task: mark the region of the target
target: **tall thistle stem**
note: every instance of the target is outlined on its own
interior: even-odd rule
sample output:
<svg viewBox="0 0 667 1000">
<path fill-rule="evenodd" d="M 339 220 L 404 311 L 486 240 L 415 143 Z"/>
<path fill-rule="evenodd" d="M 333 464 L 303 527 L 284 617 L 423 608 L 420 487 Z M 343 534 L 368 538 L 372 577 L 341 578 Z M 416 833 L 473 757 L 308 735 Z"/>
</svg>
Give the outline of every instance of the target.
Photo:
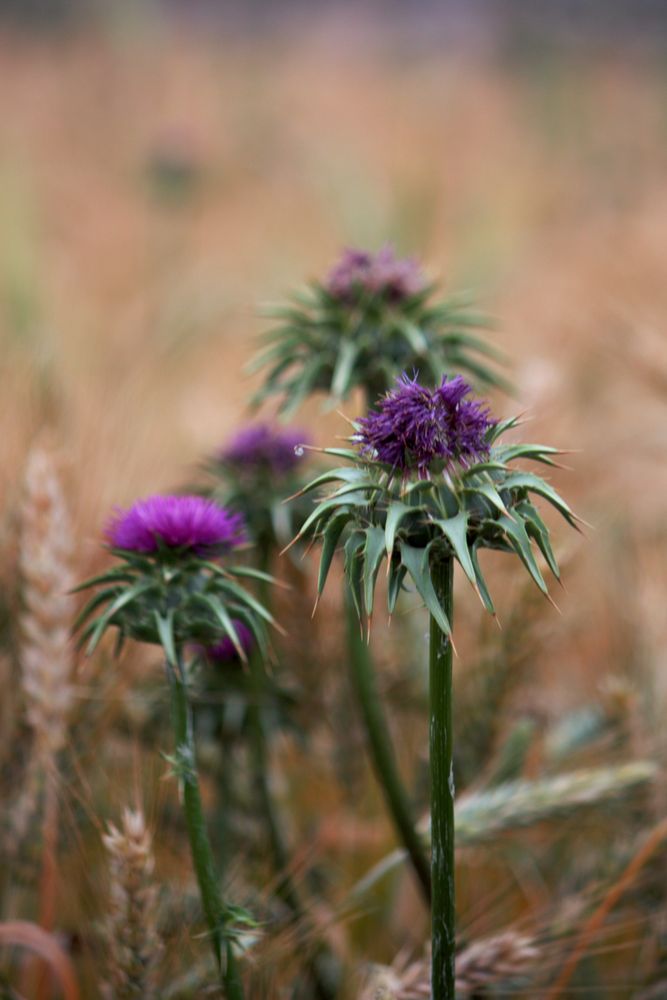
<svg viewBox="0 0 667 1000">
<path fill-rule="evenodd" d="M 359 622 L 349 588 L 346 583 L 344 595 L 346 610 L 350 675 L 362 717 L 373 767 L 397 833 L 408 855 L 423 897 L 427 906 L 431 904 L 431 876 L 428 858 L 416 829 L 411 805 L 399 772 L 393 748 L 393 744 L 377 687 L 374 666 L 369 647 L 360 634 Z M 371 408 L 376 398 L 383 395 L 390 388 L 386 377 L 376 375 L 373 379 L 368 378 L 364 385 L 367 409 Z"/>
<path fill-rule="evenodd" d="M 360 633 L 359 620 L 347 585 L 345 591 L 350 672 L 351 679 L 364 724 L 373 766 L 395 827 L 409 857 L 426 904 L 431 905 L 431 875 L 429 861 L 415 826 L 410 803 L 401 779 L 377 688 L 374 668 L 368 645 Z"/>
<path fill-rule="evenodd" d="M 244 996 L 242 982 L 230 940 L 224 936 L 224 927 L 227 916 L 227 910 L 221 898 L 217 872 L 207 832 L 196 766 L 196 755 L 192 711 L 188 697 L 182 653 L 179 649 L 175 663 L 166 662 L 172 698 L 172 717 L 176 747 L 175 762 L 182 789 L 184 811 L 192 858 L 213 949 L 227 1000 L 243 1000 Z"/>
<path fill-rule="evenodd" d="M 432 1000 L 455 1000 L 455 920 L 454 815 L 452 677 L 452 646 L 450 640 L 431 616 L 429 669 L 430 711 L 429 746 L 431 793 L 431 841 L 432 845 L 431 866 L 432 891 Z M 432 580 L 439 602 L 451 625 L 453 618 L 453 557 L 443 558 L 432 567 Z"/>
<path fill-rule="evenodd" d="M 256 786 L 267 827 L 274 866 L 278 876 L 277 893 L 288 907 L 294 918 L 302 922 L 305 927 L 309 922 L 302 898 L 290 874 L 290 852 L 277 809 L 271 791 L 269 780 L 270 758 L 269 742 L 262 711 L 262 695 L 264 683 L 264 674 L 259 656 L 256 650 L 249 658 L 248 673 L 249 697 L 248 708 Z M 336 992 L 324 967 L 324 953 L 320 950 L 308 962 L 308 970 L 313 982 L 313 986 L 317 1000 L 332 1000 Z M 271 568 L 271 543 L 263 539 L 258 543 L 259 567 L 262 572 L 269 573 Z M 259 596 L 264 606 L 271 611 L 271 600 L 270 589 L 266 580 L 260 579 L 259 584 Z"/>
<path fill-rule="evenodd" d="M 262 712 L 264 674 L 259 656 L 256 650 L 249 658 L 248 673 L 249 701 L 248 706 L 256 787 L 267 826 L 274 865 L 279 878 L 278 893 L 295 915 L 301 915 L 302 907 L 288 870 L 289 862 L 289 852 L 269 785 L 269 760 L 268 737 Z M 271 545 L 264 538 L 258 541 L 259 570 L 269 574 L 271 566 Z M 271 608 L 270 589 L 266 580 L 259 580 L 259 598 L 267 609 Z"/>
</svg>

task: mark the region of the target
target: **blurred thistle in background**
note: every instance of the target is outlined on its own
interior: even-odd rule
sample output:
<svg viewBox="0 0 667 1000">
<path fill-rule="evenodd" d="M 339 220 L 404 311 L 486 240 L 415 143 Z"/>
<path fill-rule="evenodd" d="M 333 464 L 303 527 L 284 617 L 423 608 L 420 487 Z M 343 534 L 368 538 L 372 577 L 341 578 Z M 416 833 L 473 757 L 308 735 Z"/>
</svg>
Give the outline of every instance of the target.
<svg viewBox="0 0 667 1000">
<path fill-rule="evenodd" d="M 399 259 L 388 245 L 374 254 L 359 250 L 347 250 L 324 282 L 314 282 L 308 290 L 294 295 L 291 304 L 270 310 L 270 314 L 279 324 L 262 337 L 265 348 L 249 366 L 249 372 L 266 371 L 263 385 L 254 398 L 256 405 L 277 394 L 281 411 L 287 416 L 293 413 L 311 393 L 324 392 L 332 405 L 347 398 L 355 387 L 362 388 L 369 399 L 388 389 L 397 371 L 414 370 L 430 381 L 439 379 L 443 372 L 470 372 L 483 385 L 507 385 L 498 368 L 503 354 L 471 331 L 489 322 L 468 309 L 465 303 L 457 300 L 433 301 L 435 286 L 428 283 L 414 259 Z"/>
</svg>

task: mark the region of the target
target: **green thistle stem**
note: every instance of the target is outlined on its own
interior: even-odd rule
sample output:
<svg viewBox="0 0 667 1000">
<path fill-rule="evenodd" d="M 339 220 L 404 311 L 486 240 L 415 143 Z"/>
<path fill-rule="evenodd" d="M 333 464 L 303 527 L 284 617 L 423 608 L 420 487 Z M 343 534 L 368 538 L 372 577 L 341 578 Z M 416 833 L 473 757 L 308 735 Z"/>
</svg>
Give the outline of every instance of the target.
<svg viewBox="0 0 667 1000">
<path fill-rule="evenodd" d="M 300 912 L 300 903 L 288 872 L 289 856 L 282 830 L 269 785 L 269 759 L 265 726 L 261 711 L 263 680 L 263 673 L 260 659 L 256 653 L 249 658 L 248 675 L 249 696 L 248 701 L 248 712 L 251 735 L 255 782 L 268 833 L 275 868 L 279 876 L 277 893 L 295 914 Z"/>
<path fill-rule="evenodd" d="M 453 744 L 452 691 L 452 644 L 431 616 L 430 625 L 430 730 L 431 819 L 432 932 L 432 1000 L 455 1000 L 455 905 Z M 446 557 L 432 567 L 432 580 L 439 601 L 451 625 L 453 618 L 453 557 Z"/>
<path fill-rule="evenodd" d="M 289 853 L 269 785 L 269 761 L 268 738 L 262 713 L 264 675 L 259 655 L 255 652 L 249 659 L 248 676 L 249 695 L 248 707 L 256 785 L 267 826 L 274 865 L 280 879 L 277 890 L 278 894 L 297 916 L 302 912 L 301 904 L 288 872 L 289 862 Z M 258 543 L 259 567 L 262 572 L 269 573 L 271 564 L 271 544 L 261 539 Z M 271 602 L 270 588 L 266 580 L 259 580 L 259 597 L 264 607 L 270 610 Z"/>
<path fill-rule="evenodd" d="M 360 633 L 359 621 L 348 587 L 345 591 L 350 669 L 351 677 L 364 723 L 373 766 L 395 827 L 408 854 L 425 901 L 429 906 L 431 899 L 431 875 L 429 862 L 413 820 L 411 805 L 400 777 L 389 732 L 377 688 L 374 669 L 368 645 Z"/>
<path fill-rule="evenodd" d="M 214 953 L 227 1000 L 243 1000 L 244 992 L 240 975 L 230 940 L 225 938 L 224 927 L 227 916 L 227 910 L 220 896 L 219 884 L 212 851 L 207 833 L 196 767 L 196 756 L 192 712 L 186 688 L 182 657 L 179 650 L 176 664 L 167 663 L 172 699 L 172 717 L 176 747 L 176 767 L 182 790 L 184 812 L 194 867 Z"/>
<path fill-rule="evenodd" d="M 249 657 L 248 674 L 248 685 L 249 689 L 248 710 L 252 744 L 252 752 L 256 785 L 268 832 L 274 867 L 279 879 L 276 890 L 278 895 L 289 908 L 294 917 L 305 924 L 307 916 L 302 900 L 289 873 L 290 854 L 269 784 L 269 758 L 268 737 L 262 712 L 262 698 L 264 683 L 264 673 L 259 655 L 255 652 Z M 333 1000 L 336 991 L 331 987 L 319 956 L 315 955 L 308 963 L 308 968 L 318 1000 Z M 259 569 L 268 574 L 271 568 L 271 542 L 259 542 L 258 546 L 259 556 Z M 269 584 L 264 580 L 259 580 L 259 597 L 264 607 L 271 610 L 271 598 Z"/>
</svg>

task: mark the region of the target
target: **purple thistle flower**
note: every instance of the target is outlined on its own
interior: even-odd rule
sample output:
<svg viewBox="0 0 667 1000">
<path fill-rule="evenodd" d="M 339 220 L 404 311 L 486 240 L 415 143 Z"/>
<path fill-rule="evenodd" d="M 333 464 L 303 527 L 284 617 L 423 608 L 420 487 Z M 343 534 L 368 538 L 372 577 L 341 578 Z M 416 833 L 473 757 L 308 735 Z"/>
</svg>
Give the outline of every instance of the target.
<svg viewBox="0 0 667 1000">
<path fill-rule="evenodd" d="M 386 244 L 375 254 L 353 249 L 346 249 L 328 277 L 326 283 L 327 291 L 335 298 L 345 302 L 353 301 L 361 292 L 380 295 L 393 302 L 398 302 L 419 292 L 425 287 L 426 281 L 417 262 L 412 258 L 397 258 L 392 247 Z"/>
<path fill-rule="evenodd" d="M 202 650 L 209 660 L 218 664 L 232 662 L 240 659 L 238 652 L 230 636 L 224 636 L 220 641 L 210 646 L 204 647 Z M 232 619 L 241 646 L 246 654 L 250 653 L 254 645 L 254 637 L 252 631 L 240 620 Z"/>
<path fill-rule="evenodd" d="M 113 547 L 146 554 L 155 552 L 161 547 L 172 549 L 186 549 L 202 555 L 231 549 L 245 541 L 244 524 L 242 515 L 221 507 L 213 501 L 196 495 L 155 495 L 135 502 L 127 511 L 118 509 L 106 528 L 106 536 Z"/>
<path fill-rule="evenodd" d="M 460 375 L 448 380 L 444 374 L 440 386 L 432 389 L 419 385 L 416 379 L 403 374 L 396 381 L 396 387 L 378 401 L 378 411 L 372 411 L 358 422 L 361 428 L 355 437 L 361 448 L 361 452 L 389 465 L 404 475 L 416 469 L 420 478 L 428 478 L 431 463 L 439 459 L 447 468 L 457 463 L 465 468 L 488 456 L 489 449 L 486 440 L 486 432 L 493 424 L 487 408 L 477 401 L 463 399 L 472 389 Z"/>
<path fill-rule="evenodd" d="M 220 453 L 220 458 L 241 471 L 266 472 L 276 476 L 284 475 L 298 465 L 303 456 L 303 444 L 309 443 L 310 437 L 299 429 L 277 429 L 267 424 L 255 424 L 247 427 L 238 432 Z"/>
</svg>

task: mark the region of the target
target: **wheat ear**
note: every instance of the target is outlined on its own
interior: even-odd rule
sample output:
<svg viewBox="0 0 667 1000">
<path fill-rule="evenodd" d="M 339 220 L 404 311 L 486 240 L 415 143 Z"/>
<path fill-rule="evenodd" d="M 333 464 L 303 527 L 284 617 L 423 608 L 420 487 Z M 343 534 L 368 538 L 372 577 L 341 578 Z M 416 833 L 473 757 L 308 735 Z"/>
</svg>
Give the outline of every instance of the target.
<svg viewBox="0 0 667 1000">
<path fill-rule="evenodd" d="M 70 634 L 75 603 L 70 591 L 74 584 L 72 561 L 73 546 L 71 525 L 63 493 L 51 453 L 43 446 L 36 446 L 29 454 L 26 466 L 19 564 L 22 581 L 22 601 L 20 655 L 22 683 L 27 719 L 34 735 L 34 753 L 44 764 L 53 759 L 65 743 L 68 717 L 73 699 L 71 680 L 72 656 Z"/>
<path fill-rule="evenodd" d="M 505 982 L 511 982 L 526 976 L 539 957 L 539 952 L 531 938 L 510 930 L 494 936 L 474 942 L 456 954 L 456 998 L 469 998 L 484 995 L 487 988 Z M 424 957 L 412 962 L 406 962 L 403 956 L 399 956 L 391 967 L 375 967 L 361 995 L 359 1000 L 431 1000 L 431 962 L 429 950 Z"/>
<path fill-rule="evenodd" d="M 120 828 L 110 825 L 103 841 L 108 853 L 111 879 L 109 916 L 105 925 L 105 945 L 108 955 L 108 982 L 104 984 L 103 992 L 107 1000 L 152 1000 L 157 999 L 156 974 L 162 952 L 162 946 L 156 923 L 157 889 L 153 880 L 154 861 L 151 835 L 147 829 L 142 812 L 125 809 Z"/>
</svg>

